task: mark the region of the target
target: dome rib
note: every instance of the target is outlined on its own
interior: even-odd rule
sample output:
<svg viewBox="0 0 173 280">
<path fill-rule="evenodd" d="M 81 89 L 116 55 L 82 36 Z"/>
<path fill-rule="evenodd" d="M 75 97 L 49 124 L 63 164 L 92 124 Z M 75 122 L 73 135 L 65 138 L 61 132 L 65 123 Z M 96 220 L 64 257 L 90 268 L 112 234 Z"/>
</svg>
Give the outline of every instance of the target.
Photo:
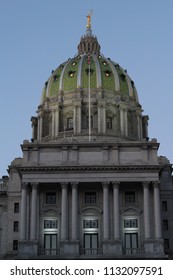
<svg viewBox="0 0 173 280">
<path fill-rule="evenodd" d="M 80 60 L 78 67 L 77 82 L 77 88 L 81 88 L 82 84 L 82 68 L 84 57 L 84 55 L 83 55 Z"/>
<path fill-rule="evenodd" d="M 101 71 L 98 59 L 95 55 L 92 55 L 93 58 L 95 63 L 96 69 L 97 84 L 97 88 L 101 88 L 102 86 L 102 84 Z"/>
<path fill-rule="evenodd" d="M 71 60 L 68 60 L 65 64 L 62 71 L 60 78 L 59 89 L 59 91 L 62 91 L 63 89 L 63 80 L 65 71 L 67 67 Z"/>
<path fill-rule="evenodd" d="M 120 87 L 119 78 L 118 74 L 113 64 L 113 62 L 108 59 L 105 58 L 106 61 L 109 65 L 113 73 L 115 86 L 115 91 L 120 91 Z"/>
</svg>

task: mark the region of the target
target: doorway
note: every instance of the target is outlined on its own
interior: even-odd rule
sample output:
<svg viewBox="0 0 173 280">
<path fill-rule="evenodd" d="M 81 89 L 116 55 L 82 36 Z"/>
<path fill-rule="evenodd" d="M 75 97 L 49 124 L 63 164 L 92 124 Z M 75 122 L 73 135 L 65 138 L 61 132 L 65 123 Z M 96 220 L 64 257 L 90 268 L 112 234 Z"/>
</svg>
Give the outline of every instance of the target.
<svg viewBox="0 0 173 280">
<path fill-rule="evenodd" d="M 98 246 L 98 234 L 84 234 L 84 250 L 85 254 L 97 254 Z"/>
<path fill-rule="evenodd" d="M 44 234 L 44 246 L 45 254 L 48 255 L 57 255 L 57 234 Z"/>
</svg>

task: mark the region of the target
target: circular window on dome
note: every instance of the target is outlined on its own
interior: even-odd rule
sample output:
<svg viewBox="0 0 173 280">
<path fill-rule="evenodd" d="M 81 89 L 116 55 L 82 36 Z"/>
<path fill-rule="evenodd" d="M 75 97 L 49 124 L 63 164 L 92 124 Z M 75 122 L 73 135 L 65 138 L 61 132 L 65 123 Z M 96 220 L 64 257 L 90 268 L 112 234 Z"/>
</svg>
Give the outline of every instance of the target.
<svg viewBox="0 0 173 280">
<path fill-rule="evenodd" d="M 110 77 L 112 73 L 110 72 L 112 71 L 107 70 L 105 71 L 104 72 L 106 77 Z"/>
<path fill-rule="evenodd" d="M 72 62 L 72 66 L 75 66 L 77 64 L 74 60 L 74 62 Z"/>
<path fill-rule="evenodd" d="M 69 77 L 74 77 L 75 73 L 75 71 L 69 71 L 68 73 Z"/>
<path fill-rule="evenodd" d="M 105 67 L 107 64 L 107 63 L 108 62 L 104 61 L 102 62 Z"/>
</svg>

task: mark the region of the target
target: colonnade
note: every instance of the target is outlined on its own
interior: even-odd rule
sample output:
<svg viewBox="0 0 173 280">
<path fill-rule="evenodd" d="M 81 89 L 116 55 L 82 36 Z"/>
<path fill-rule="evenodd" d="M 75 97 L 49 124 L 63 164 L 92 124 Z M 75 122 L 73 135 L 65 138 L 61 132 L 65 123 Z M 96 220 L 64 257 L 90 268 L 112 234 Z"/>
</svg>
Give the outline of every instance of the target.
<svg viewBox="0 0 173 280">
<path fill-rule="evenodd" d="M 81 103 L 78 102 L 73 104 L 73 133 L 75 134 L 79 134 L 81 133 L 82 125 L 81 116 L 82 118 L 82 107 Z M 98 133 L 106 133 L 106 108 L 104 102 L 100 101 L 102 102 L 98 102 L 97 109 L 97 115 Z M 58 137 L 60 129 L 60 112 L 59 105 L 56 105 L 56 106 L 52 108 L 52 116 L 51 133 L 52 137 Z M 127 137 L 128 137 L 128 120 L 127 109 L 125 106 L 121 105 L 119 109 L 120 111 L 120 131 L 122 136 Z M 44 122 L 43 121 L 43 110 L 40 110 L 38 114 L 38 127 L 33 129 L 37 129 L 37 135 L 38 141 L 41 141 Z M 141 117 L 140 112 L 137 112 L 137 129 L 138 139 L 140 140 L 142 137 L 142 121 Z M 35 134 L 34 132 L 33 135 Z"/>
<path fill-rule="evenodd" d="M 79 226 L 78 205 L 78 183 L 76 182 L 71 183 L 72 193 L 72 200 L 71 217 L 68 216 L 69 209 L 68 208 L 68 182 L 63 182 L 65 183 L 61 183 L 62 192 L 61 211 L 61 241 L 68 241 L 68 224 L 69 218 L 73 219 L 72 220 L 72 241 L 79 240 L 78 224 Z M 38 205 L 37 201 L 38 195 L 38 183 L 31 183 L 31 208 L 30 219 L 27 219 L 27 211 L 28 207 L 27 202 L 27 192 L 28 184 L 24 183 L 22 184 L 21 211 L 21 217 L 20 240 L 25 242 L 27 239 L 27 221 L 30 220 L 30 230 L 29 241 L 37 241 L 37 231 Z M 110 211 L 109 207 L 110 203 L 110 195 L 109 191 L 110 183 L 108 182 L 102 182 L 103 192 L 103 241 L 110 240 Z M 113 190 L 113 237 L 115 241 L 121 239 L 120 230 L 120 208 L 119 204 L 120 200 L 119 195 L 120 182 L 112 182 Z M 143 200 L 144 222 L 144 239 L 151 239 L 150 207 L 149 202 L 149 190 L 150 182 L 143 182 Z M 154 198 L 153 197 L 154 208 L 154 219 L 155 239 L 161 239 L 161 222 L 160 203 L 159 186 L 158 182 L 152 182 Z"/>
</svg>

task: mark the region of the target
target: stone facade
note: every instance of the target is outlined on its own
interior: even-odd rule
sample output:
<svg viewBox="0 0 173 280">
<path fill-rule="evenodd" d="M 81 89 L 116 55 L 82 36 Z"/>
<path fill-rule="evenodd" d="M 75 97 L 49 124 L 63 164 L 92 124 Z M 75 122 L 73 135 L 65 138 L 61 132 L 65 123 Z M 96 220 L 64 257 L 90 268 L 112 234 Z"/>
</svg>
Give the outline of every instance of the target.
<svg viewBox="0 0 173 280">
<path fill-rule="evenodd" d="M 59 259 L 92 258 L 164 258 L 173 252 L 173 241 L 172 237 L 173 225 L 172 211 L 173 203 L 172 167 L 167 159 L 163 157 L 158 158 L 158 152 L 159 144 L 156 139 L 148 139 L 148 116 L 142 114 L 142 107 L 139 103 L 137 92 L 134 83 L 125 71 L 116 63 L 100 54 L 100 47 L 96 37 L 92 36 L 91 25 L 87 26 L 86 35 L 82 37 L 78 47 L 78 55 L 59 66 L 51 75 L 45 84 L 36 116 L 31 116 L 32 130 L 32 141 L 25 140 L 21 146 L 24 157 L 14 160 L 9 167 L 9 177 L 2 180 L 0 195 L 0 255 L 5 257 L 12 256 L 19 258 L 55 258 Z"/>
</svg>

